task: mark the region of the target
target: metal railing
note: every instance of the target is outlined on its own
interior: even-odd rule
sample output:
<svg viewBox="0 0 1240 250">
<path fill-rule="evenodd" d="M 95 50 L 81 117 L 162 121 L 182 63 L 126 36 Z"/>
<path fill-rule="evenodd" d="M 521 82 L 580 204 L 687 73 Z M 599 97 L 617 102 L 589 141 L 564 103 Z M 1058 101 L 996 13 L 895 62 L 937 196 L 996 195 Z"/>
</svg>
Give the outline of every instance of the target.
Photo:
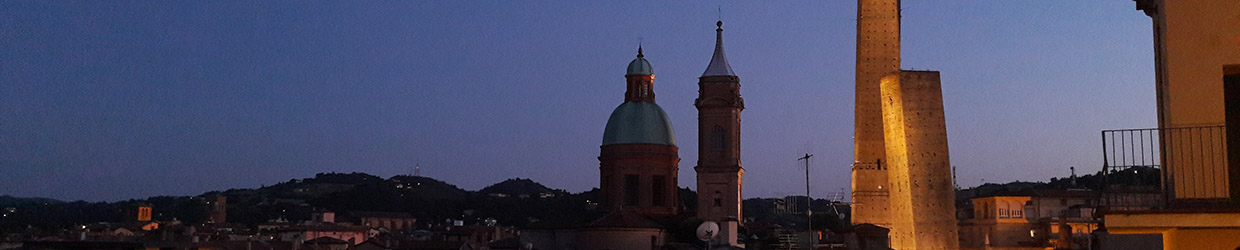
<svg viewBox="0 0 1240 250">
<path fill-rule="evenodd" d="M 1212 174 L 1204 171 L 1226 171 L 1225 127 L 1221 125 L 1190 127 L 1108 130 L 1102 131 L 1103 154 L 1104 158 L 1101 187 L 1103 204 L 1108 210 L 1115 211 L 1165 208 L 1177 195 L 1191 197 L 1204 195 L 1204 192 L 1215 192 L 1204 185 L 1214 182 L 1210 178 L 1222 178 L 1223 173 Z"/>
</svg>

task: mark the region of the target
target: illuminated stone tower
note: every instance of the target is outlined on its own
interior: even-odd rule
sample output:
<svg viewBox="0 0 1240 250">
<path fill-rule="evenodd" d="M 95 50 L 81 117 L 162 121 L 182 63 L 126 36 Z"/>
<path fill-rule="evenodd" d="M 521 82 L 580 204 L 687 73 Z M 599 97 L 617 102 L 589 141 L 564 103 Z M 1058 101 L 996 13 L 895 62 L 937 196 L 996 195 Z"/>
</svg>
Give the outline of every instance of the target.
<svg viewBox="0 0 1240 250">
<path fill-rule="evenodd" d="M 900 0 L 858 0 L 855 112 L 854 150 L 854 163 L 852 167 L 852 222 L 856 224 L 869 223 L 884 227 L 890 227 L 888 187 L 888 167 L 885 163 L 885 153 L 882 112 L 880 100 L 880 78 L 898 73 L 900 65 Z"/>
<path fill-rule="evenodd" d="M 716 31 L 717 35 L 714 53 L 707 69 L 699 79 L 699 96 L 695 101 L 695 105 L 699 112 L 699 156 L 698 165 L 694 168 L 697 174 L 698 200 L 698 217 L 708 221 L 716 221 L 721 227 L 720 237 L 729 244 L 736 245 L 736 229 L 741 218 L 742 184 L 743 169 L 740 160 L 740 114 L 744 107 L 744 102 L 739 93 L 739 78 L 735 75 L 726 59 L 723 47 L 721 20 Z"/>
<path fill-rule="evenodd" d="M 603 209 L 609 211 L 624 210 L 652 216 L 674 215 L 677 211 L 677 192 L 678 154 L 673 127 L 663 109 L 655 103 L 655 95 L 652 88 L 654 76 L 652 68 L 639 47 L 637 58 L 629 63 L 626 73 L 626 86 L 625 101 L 613 111 L 607 123 L 598 159 L 600 160 L 602 203 Z"/>
<path fill-rule="evenodd" d="M 886 153 L 890 184 L 891 220 L 890 240 L 892 248 L 902 250 L 925 250 L 958 249 L 958 231 L 955 213 L 954 194 L 950 163 L 939 72 L 935 71 L 902 71 L 897 74 L 881 78 L 881 98 L 884 122 Z"/>
</svg>

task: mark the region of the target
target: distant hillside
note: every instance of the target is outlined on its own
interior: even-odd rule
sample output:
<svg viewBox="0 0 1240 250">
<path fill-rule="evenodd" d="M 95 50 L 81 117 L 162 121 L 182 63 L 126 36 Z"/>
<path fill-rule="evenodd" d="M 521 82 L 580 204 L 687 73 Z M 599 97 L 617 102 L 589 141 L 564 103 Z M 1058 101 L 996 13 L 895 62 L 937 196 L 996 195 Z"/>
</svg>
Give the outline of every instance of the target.
<svg viewBox="0 0 1240 250">
<path fill-rule="evenodd" d="M 405 212 L 424 218 L 445 218 L 452 217 L 461 211 L 457 208 L 471 197 L 471 193 L 455 186 L 432 178 L 412 176 L 397 176 L 387 179 L 363 173 L 319 173 L 314 178 L 296 179 L 257 189 L 235 189 L 222 192 L 228 199 L 229 221 L 246 224 L 257 224 L 279 219 L 295 221 L 309 219 L 314 212 L 329 211 L 345 214 L 354 211 Z"/>
<path fill-rule="evenodd" d="M 565 191 L 552 189 L 528 179 L 518 178 L 513 178 L 485 187 L 477 192 L 481 194 L 500 197 L 536 197 L 549 195 L 554 196 L 564 195 L 569 194 Z"/>
<path fill-rule="evenodd" d="M 42 205 L 49 204 L 55 204 L 64 203 L 63 201 L 47 198 L 26 198 L 16 197 L 4 195 L 0 195 L 0 208 L 11 207 L 25 207 Z"/>
<path fill-rule="evenodd" d="M 1012 182 L 1003 184 L 987 183 L 976 187 L 960 189 L 956 193 L 957 200 L 961 200 L 998 194 L 1043 189 L 1073 189 L 1098 190 L 1102 188 L 1104 182 L 1108 181 L 1113 185 L 1120 185 L 1130 189 L 1147 189 L 1154 190 L 1159 188 L 1161 175 L 1158 169 L 1147 167 L 1133 167 L 1120 172 L 1113 173 L 1105 180 L 1101 171 L 1091 174 L 1086 174 L 1081 176 L 1064 178 L 1053 178 L 1048 182 Z"/>
<path fill-rule="evenodd" d="M 227 196 L 228 222 L 252 226 L 277 220 L 292 221 L 309 220 L 314 212 L 336 212 L 339 221 L 350 221 L 350 212 L 405 212 L 417 217 L 421 226 L 458 220 L 471 224 L 490 219 L 504 225 L 521 227 L 539 221 L 596 214 L 601 192 L 597 189 L 575 194 L 548 187 L 528 179 L 514 178 L 488 186 L 478 191 L 469 191 L 433 178 L 403 175 L 384 178 L 363 173 L 320 173 L 310 178 L 294 179 L 255 189 L 233 189 L 209 192 L 202 195 L 219 194 Z M 154 207 L 154 219 L 164 221 L 174 220 L 192 224 L 204 222 L 209 211 L 207 200 L 201 196 L 161 196 L 110 203 L 67 202 L 43 198 L 22 198 L 0 195 L 0 212 L 6 213 L 6 219 L 0 220 L 0 233 L 16 230 L 59 230 L 70 226 L 99 222 L 118 222 L 128 218 L 127 209 L 140 203 Z M 1096 173 L 1075 178 L 1053 179 L 1048 182 L 1016 182 L 1005 184 L 988 184 L 958 191 L 956 196 L 960 199 L 998 193 L 1036 189 L 1063 189 L 1070 188 L 1095 189 L 1101 186 L 1102 178 Z M 779 199 L 751 199 L 744 200 L 745 215 L 772 225 L 794 227 L 804 223 L 804 217 L 793 214 L 774 214 L 774 205 Z M 1111 182 L 1129 185 L 1157 187 L 1159 172 L 1155 169 L 1132 168 L 1111 176 Z M 691 213 L 697 208 L 696 192 L 682 187 L 678 193 L 681 210 Z M 814 200 L 814 211 L 835 211 L 826 200 Z M 834 219 L 817 217 L 813 220 L 824 220 L 823 225 L 830 225 Z"/>
</svg>

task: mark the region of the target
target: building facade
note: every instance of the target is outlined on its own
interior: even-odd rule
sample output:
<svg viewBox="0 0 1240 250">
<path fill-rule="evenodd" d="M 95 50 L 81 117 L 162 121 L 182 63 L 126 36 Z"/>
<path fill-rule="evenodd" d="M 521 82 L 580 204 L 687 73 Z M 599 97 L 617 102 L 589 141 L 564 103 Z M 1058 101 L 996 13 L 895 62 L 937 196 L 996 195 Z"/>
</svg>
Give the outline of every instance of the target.
<svg viewBox="0 0 1240 250">
<path fill-rule="evenodd" d="M 1087 190 L 1030 190 L 1017 192 L 983 196 L 970 199 L 971 207 L 967 212 L 968 216 L 960 220 L 959 229 L 960 245 L 961 249 L 990 249 L 1037 250 L 1049 248 L 1074 249 L 1088 249 L 1092 246 L 1091 235 L 1099 226 L 1099 221 L 1095 216 L 1095 208 L 1099 202 L 1098 192 Z"/>
<path fill-rule="evenodd" d="M 1226 24 L 1240 22 L 1240 16 L 1235 15 L 1240 9 L 1240 2 L 1225 0 L 1191 1 L 1136 0 L 1138 7 L 1151 17 L 1153 26 L 1158 120 L 1160 128 L 1175 128 L 1220 125 L 1224 124 L 1227 103 L 1223 79 L 1227 65 L 1240 67 L 1240 26 Z M 1213 164 L 1226 162 L 1226 154 L 1213 154 L 1209 158 L 1177 157 L 1173 151 L 1165 160 L 1164 164 L 1176 170 L 1173 182 L 1193 185 L 1177 185 L 1173 191 L 1174 198 L 1185 199 L 1216 199 L 1240 195 L 1240 186 L 1229 174 L 1217 175 L 1212 173 L 1223 172 L 1224 164 Z M 1215 147 L 1226 148 L 1220 140 Z"/>
<path fill-rule="evenodd" d="M 1240 247 L 1240 218 L 1240 26 L 1233 25 L 1240 22 L 1240 2 L 1232 0 L 1171 1 L 1167 0 L 1134 0 L 1136 7 L 1151 18 L 1154 46 L 1155 83 L 1158 123 L 1156 132 L 1161 145 L 1157 154 L 1162 175 L 1161 184 L 1165 205 L 1147 211 L 1103 211 L 1104 229 L 1111 235 L 1103 238 L 1102 242 L 1123 242 L 1106 238 L 1127 235 L 1153 235 L 1161 238 L 1162 249 L 1232 249 Z"/>
<path fill-rule="evenodd" d="M 741 209 L 743 168 L 740 159 L 740 115 L 744 107 L 744 102 L 739 93 L 740 88 L 739 79 L 732 70 L 724 54 L 722 35 L 722 21 L 717 23 L 716 36 L 716 44 L 713 56 L 706 70 L 699 79 L 699 96 L 695 101 L 695 105 L 698 110 L 699 140 L 699 159 L 696 167 L 698 194 L 698 217 L 708 221 L 714 221 L 720 224 L 721 228 L 720 236 L 729 244 L 736 245 L 736 230 L 742 217 Z"/>
<path fill-rule="evenodd" d="M 653 89 L 654 76 L 652 67 L 639 47 L 637 58 L 631 61 L 626 72 L 626 90 L 624 102 L 614 110 L 608 121 L 605 129 L 599 157 L 601 182 L 600 187 L 603 198 L 601 205 L 607 211 L 624 210 L 652 216 L 663 216 L 674 215 L 678 212 L 677 182 L 679 157 L 673 127 L 663 109 L 655 103 L 655 95 Z"/>
</svg>

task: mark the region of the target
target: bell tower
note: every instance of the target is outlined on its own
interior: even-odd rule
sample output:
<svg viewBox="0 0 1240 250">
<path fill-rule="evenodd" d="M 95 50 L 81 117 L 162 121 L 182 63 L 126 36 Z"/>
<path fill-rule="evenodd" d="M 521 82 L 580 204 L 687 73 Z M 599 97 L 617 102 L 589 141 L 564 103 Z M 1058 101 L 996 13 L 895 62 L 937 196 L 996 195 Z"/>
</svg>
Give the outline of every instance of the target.
<svg viewBox="0 0 1240 250">
<path fill-rule="evenodd" d="M 721 226 L 720 238 L 731 245 L 736 245 L 736 229 L 742 216 L 741 210 L 743 169 L 740 160 L 740 114 L 744 107 L 744 103 L 739 93 L 739 78 L 735 75 L 726 59 L 723 47 L 721 21 L 718 21 L 716 32 L 716 44 L 713 56 L 707 69 L 699 79 L 699 96 L 695 101 L 695 105 L 699 112 L 699 157 L 698 164 L 694 169 L 697 174 L 698 200 L 698 217 L 708 221 L 714 221 Z"/>
</svg>

